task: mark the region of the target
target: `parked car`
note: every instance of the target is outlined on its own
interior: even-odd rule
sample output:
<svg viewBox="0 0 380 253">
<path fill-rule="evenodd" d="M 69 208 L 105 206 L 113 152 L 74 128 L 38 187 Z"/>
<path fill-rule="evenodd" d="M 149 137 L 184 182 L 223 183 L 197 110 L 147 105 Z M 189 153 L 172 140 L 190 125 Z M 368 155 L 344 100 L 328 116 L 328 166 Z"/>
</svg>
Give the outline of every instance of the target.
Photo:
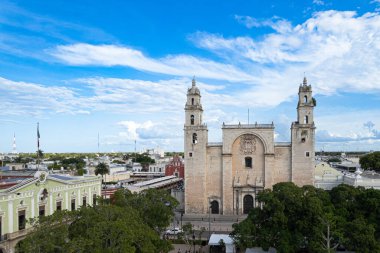
<svg viewBox="0 0 380 253">
<path fill-rule="evenodd" d="M 164 233 L 167 235 L 176 235 L 183 232 L 182 229 L 178 228 L 171 228 L 173 229 L 169 229 Z"/>
</svg>

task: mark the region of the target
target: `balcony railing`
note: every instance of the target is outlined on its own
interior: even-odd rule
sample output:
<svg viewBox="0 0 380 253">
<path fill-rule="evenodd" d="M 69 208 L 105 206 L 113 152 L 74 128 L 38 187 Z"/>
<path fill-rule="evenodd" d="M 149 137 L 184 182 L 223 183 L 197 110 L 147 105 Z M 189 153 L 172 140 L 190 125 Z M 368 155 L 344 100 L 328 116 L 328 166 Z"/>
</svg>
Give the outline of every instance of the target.
<svg viewBox="0 0 380 253">
<path fill-rule="evenodd" d="M 223 124 L 222 128 L 227 129 L 234 129 L 239 128 L 250 129 L 254 128 L 261 129 L 263 128 L 268 129 L 272 129 L 274 128 L 274 124 L 260 124 L 254 123 L 256 124 L 235 124 L 229 125 Z"/>
</svg>

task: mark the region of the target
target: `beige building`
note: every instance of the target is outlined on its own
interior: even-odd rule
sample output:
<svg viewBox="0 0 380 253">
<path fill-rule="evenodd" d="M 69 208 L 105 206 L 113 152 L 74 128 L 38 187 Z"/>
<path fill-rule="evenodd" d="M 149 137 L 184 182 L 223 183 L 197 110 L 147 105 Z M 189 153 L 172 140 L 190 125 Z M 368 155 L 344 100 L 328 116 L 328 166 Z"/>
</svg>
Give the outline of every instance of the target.
<svg viewBox="0 0 380 253">
<path fill-rule="evenodd" d="M 208 143 L 208 127 L 203 123 L 202 118 L 203 111 L 200 91 L 197 87 L 194 79 L 191 86 L 187 93 L 187 101 L 185 107 L 184 143 L 185 165 L 185 212 L 189 214 L 205 214 L 209 212 L 217 214 L 232 215 L 247 214 L 251 208 L 257 205 L 256 197 L 257 193 L 279 182 L 293 182 L 299 185 L 313 185 L 314 173 L 314 159 L 315 127 L 313 117 L 313 111 L 315 104 L 311 87 L 305 78 L 299 88 L 299 99 L 297 109 L 297 120 L 291 124 L 291 143 L 276 143 L 274 139 L 274 124 L 248 124 L 228 125 L 223 123 L 222 130 L 223 138 L 221 143 Z"/>
</svg>

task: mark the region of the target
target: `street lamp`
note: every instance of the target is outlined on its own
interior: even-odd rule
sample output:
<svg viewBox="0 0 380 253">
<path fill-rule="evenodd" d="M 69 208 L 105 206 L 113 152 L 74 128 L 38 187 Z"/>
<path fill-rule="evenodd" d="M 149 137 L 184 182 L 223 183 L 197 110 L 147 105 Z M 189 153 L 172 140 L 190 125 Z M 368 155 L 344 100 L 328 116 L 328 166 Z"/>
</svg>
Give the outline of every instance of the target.
<svg viewBox="0 0 380 253">
<path fill-rule="evenodd" d="M 209 210 L 209 240 L 211 236 L 211 213 L 212 205 L 210 201 L 209 205 L 210 203 Z"/>
<path fill-rule="evenodd" d="M 185 211 L 181 209 L 180 212 L 180 216 L 181 214 L 180 219 L 180 226 L 182 230 L 182 220 L 184 212 Z"/>
<path fill-rule="evenodd" d="M 192 234 L 193 242 L 193 253 L 195 253 L 195 235 L 193 230 L 193 236 Z"/>
</svg>

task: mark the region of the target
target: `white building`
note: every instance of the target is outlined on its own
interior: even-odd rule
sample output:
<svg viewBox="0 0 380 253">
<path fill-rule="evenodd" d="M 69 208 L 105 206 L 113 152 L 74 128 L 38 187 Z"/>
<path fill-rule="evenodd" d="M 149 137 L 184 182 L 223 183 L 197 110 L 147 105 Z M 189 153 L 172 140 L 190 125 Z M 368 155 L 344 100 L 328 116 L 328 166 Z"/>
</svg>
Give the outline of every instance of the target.
<svg viewBox="0 0 380 253">
<path fill-rule="evenodd" d="M 380 189 L 380 174 L 373 171 L 364 171 L 364 172 L 359 169 L 357 169 L 355 173 L 350 172 L 346 171 L 343 172 L 329 166 L 329 164 L 323 162 L 316 165 L 315 168 L 315 187 L 324 189 L 326 190 L 330 190 L 340 184 L 345 184 L 357 187 L 361 186 L 365 188 L 369 188 Z"/>
</svg>

